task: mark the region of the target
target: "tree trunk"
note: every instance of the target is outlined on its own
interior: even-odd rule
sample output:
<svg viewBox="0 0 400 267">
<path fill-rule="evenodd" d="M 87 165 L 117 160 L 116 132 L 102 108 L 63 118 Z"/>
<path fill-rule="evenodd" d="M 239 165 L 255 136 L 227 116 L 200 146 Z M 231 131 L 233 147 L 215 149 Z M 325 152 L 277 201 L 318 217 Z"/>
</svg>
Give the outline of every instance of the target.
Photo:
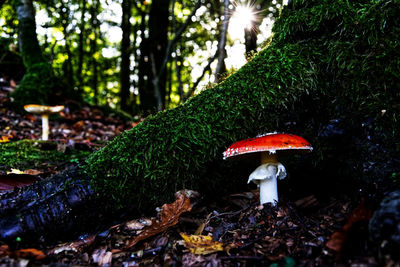
<svg viewBox="0 0 400 267">
<path fill-rule="evenodd" d="M 80 3 L 80 7 L 81 15 L 79 29 L 80 29 L 78 47 L 78 62 L 77 73 L 78 89 L 78 93 L 81 97 L 83 93 L 84 82 L 83 81 L 83 66 L 84 56 L 85 36 L 86 36 L 85 31 L 85 24 L 86 4 L 86 0 L 82 0 Z"/>
<path fill-rule="evenodd" d="M 49 63 L 43 56 L 41 49 L 39 45 L 36 33 L 36 27 L 34 10 L 32 0 L 13 0 L 18 19 L 18 38 L 20 51 L 24 64 L 27 69 L 27 72 L 16 90 L 11 95 L 14 99 L 14 105 L 21 109 L 24 105 L 33 103 L 38 104 L 57 104 L 66 96 L 68 96 L 69 88 L 66 86 L 54 75 L 52 67 Z"/>
<path fill-rule="evenodd" d="M 42 55 L 42 52 L 40 48 L 36 33 L 36 29 L 35 16 L 33 4 L 32 0 L 14 0 L 14 5 L 17 13 L 18 21 L 18 38 L 20 51 L 24 62 L 24 65 L 28 68 L 35 64 L 46 62 Z"/>
<path fill-rule="evenodd" d="M 144 39 L 142 37 L 141 50 L 142 55 L 139 65 L 141 82 L 139 86 L 139 91 L 142 111 L 146 114 L 152 113 L 155 111 L 160 111 L 165 106 L 166 84 L 166 73 L 164 72 L 160 75 L 158 75 L 162 65 L 168 42 L 169 6 L 170 0 L 160 0 L 158 1 L 153 1 L 150 12 L 148 22 L 148 29 L 149 35 L 147 39 L 142 32 Z M 145 20 L 142 14 L 142 26 Z"/>
<path fill-rule="evenodd" d="M 59 1 L 61 2 L 60 14 L 61 18 L 61 24 L 63 31 L 65 43 L 65 52 L 67 55 L 67 59 L 64 63 L 65 67 L 64 68 L 64 74 L 66 77 L 67 82 L 70 87 L 74 87 L 73 69 L 72 62 L 72 53 L 70 48 L 69 33 L 68 29 L 66 28 L 69 26 L 70 22 L 68 8 L 63 1 Z"/>
<path fill-rule="evenodd" d="M 97 18 L 97 16 L 99 0 L 95 0 L 92 5 L 90 9 L 91 18 L 91 22 L 93 29 L 94 36 L 90 43 L 91 47 L 92 60 L 91 61 L 92 73 L 91 82 L 92 80 L 91 86 L 94 94 L 93 99 L 95 105 L 99 104 L 98 103 L 98 64 L 96 56 L 95 58 L 95 53 L 97 53 L 97 43 L 99 27 L 99 22 Z"/>
<path fill-rule="evenodd" d="M 221 78 L 221 75 L 226 72 L 225 60 L 226 56 L 226 48 L 225 50 L 226 40 L 227 31 L 229 24 L 229 0 L 224 0 L 224 19 L 221 28 L 220 35 L 220 39 L 218 45 L 218 58 L 217 65 L 214 76 L 215 76 L 215 82 L 220 82 Z"/>
<path fill-rule="evenodd" d="M 248 27 L 245 27 L 244 31 L 245 45 L 246 55 L 252 55 L 250 54 L 256 52 L 257 46 L 257 35 L 259 32 L 259 26 L 261 22 L 261 19 L 256 15 Z M 263 11 L 261 10 L 263 6 L 261 5 L 256 5 L 253 7 L 254 9 L 253 13 L 258 14 Z"/>
<path fill-rule="evenodd" d="M 138 65 L 139 71 L 139 80 L 138 84 L 139 92 L 140 104 L 140 108 L 144 114 L 148 114 L 152 112 L 155 105 L 154 106 L 153 96 L 152 92 L 148 90 L 149 86 L 148 84 L 150 79 L 149 75 L 150 71 L 148 61 L 149 63 L 149 43 L 148 39 L 145 34 L 147 23 L 146 18 L 147 14 L 143 12 L 141 14 L 141 23 L 140 27 L 141 37 L 140 50 L 139 67 Z"/>
<path fill-rule="evenodd" d="M 223 194 L 244 189 L 248 175 L 259 162 L 240 164 L 241 161 L 223 161 L 222 152 L 235 141 L 274 131 L 287 132 L 302 135 L 315 146 L 314 152 L 305 157 L 288 159 L 291 187 L 290 194 L 294 195 L 332 192 L 336 185 L 339 191 L 358 192 L 360 188 L 391 186 L 393 173 L 400 173 L 398 162 L 399 148 L 393 145 L 393 140 L 400 140 L 400 127 L 398 123 L 400 111 L 400 85 L 398 53 L 400 46 L 398 39 L 400 4 L 384 1 L 367 3 L 361 1 L 356 3 L 342 2 L 295 2 L 292 9 L 284 9 L 281 17 L 275 24 L 275 35 L 270 45 L 234 74 L 213 88 L 204 91 L 177 108 L 151 116 L 134 128 L 125 132 L 101 150 L 91 155 L 82 168 L 90 182 L 90 200 L 68 202 L 72 212 L 77 206 L 107 199 L 107 205 L 99 205 L 90 212 L 101 213 L 105 207 L 113 206 L 117 209 L 133 209 L 138 214 L 151 211 L 157 206 L 172 200 L 174 192 L 184 188 L 200 191 L 206 199 L 221 198 Z M 2 209 L 0 233 L 2 238 L 35 235 L 57 225 L 60 232 L 70 231 L 70 223 L 87 220 L 86 216 L 78 213 L 71 218 L 65 213 L 48 216 L 45 223 L 40 220 L 38 230 L 30 226 L 20 226 L 19 218 L 32 218 L 23 213 L 40 205 L 41 201 L 25 209 L 25 202 L 15 208 L 7 208 L 15 201 L 25 201 L 13 195 L 28 189 L 20 189 L 1 197 Z M 77 174 L 75 179 L 67 179 L 67 189 L 76 185 L 79 189 L 82 179 Z M 68 227 L 57 223 L 60 219 L 67 221 Z M 322 20 L 303 21 L 308 18 L 317 17 Z M 56 204 L 59 198 L 49 196 L 53 200 Z M 391 108 L 383 113 L 382 106 Z M 15 222 L 15 228 L 7 222 Z M 285 198 L 291 199 L 288 191 Z M 41 198 L 39 193 L 33 199 Z M 44 211 L 45 217 L 51 211 Z M 344 181 L 348 187 L 343 188 Z"/>
<path fill-rule="evenodd" d="M 127 112 L 131 111 L 128 105 L 128 101 L 129 99 L 131 82 L 130 81 L 130 66 L 131 44 L 130 40 L 131 32 L 132 27 L 130 22 L 132 5 L 130 0 L 122 0 L 122 18 L 121 27 L 122 31 L 121 50 L 121 75 L 120 104 L 120 109 Z"/>
<path fill-rule="evenodd" d="M 255 27 L 249 28 L 246 27 L 244 30 L 245 39 L 245 43 L 246 55 L 248 55 L 256 51 L 257 47 L 257 34 L 256 25 L 253 26 Z"/>
</svg>

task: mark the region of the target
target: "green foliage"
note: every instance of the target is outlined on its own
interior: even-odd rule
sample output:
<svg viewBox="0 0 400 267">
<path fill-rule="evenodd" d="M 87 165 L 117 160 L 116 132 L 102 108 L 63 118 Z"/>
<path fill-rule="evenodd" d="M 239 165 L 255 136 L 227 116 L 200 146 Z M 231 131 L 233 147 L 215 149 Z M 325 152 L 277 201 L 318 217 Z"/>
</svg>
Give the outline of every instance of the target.
<svg viewBox="0 0 400 267">
<path fill-rule="evenodd" d="M 5 1 L 1 7 L 0 20 L 4 20 L 4 24 L 1 25 L 2 37 L 12 38 L 16 38 L 17 28 L 17 16 L 12 5 L 12 1 Z"/>
<path fill-rule="evenodd" d="M 0 144 L 0 166 L 8 169 L 4 169 L 1 171 L 9 171 L 9 168 L 16 168 L 21 170 L 30 169 L 43 168 L 43 163 L 47 163 L 46 167 L 52 166 L 56 166 L 60 163 L 63 163 L 67 161 L 76 162 L 86 157 L 90 153 L 87 151 L 81 151 L 73 150 L 68 153 L 63 153 L 57 150 L 57 144 L 53 142 L 49 142 L 33 140 L 23 140 Z M 49 147 L 52 149 L 45 149 Z"/>
<path fill-rule="evenodd" d="M 284 9 L 274 28 L 275 35 L 270 45 L 259 53 L 247 64 L 223 82 L 212 88 L 204 91 L 177 108 L 150 117 L 131 130 L 126 132 L 89 158 L 85 167 L 99 193 L 111 197 L 119 205 L 132 205 L 141 211 L 169 201 L 175 191 L 184 188 L 199 190 L 209 196 L 217 196 L 245 184 L 244 167 L 236 163 L 224 162 L 221 157 L 224 149 L 235 141 L 273 131 L 287 131 L 304 136 L 316 147 L 306 164 L 316 166 L 314 177 L 324 177 L 324 184 L 334 180 L 359 178 L 365 175 L 364 162 L 383 156 L 368 150 L 374 140 L 387 149 L 387 156 L 392 156 L 396 151 L 391 150 L 390 140 L 399 138 L 398 120 L 400 95 L 399 26 L 400 3 L 393 1 L 325 1 L 293 1 L 293 7 Z M 342 122 L 345 134 L 341 135 L 330 134 L 328 125 L 333 118 Z M 295 176 L 311 176 L 310 168 L 303 174 L 297 172 Z M 382 109 L 387 111 L 382 117 Z M 329 165 L 335 168 L 330 172 Z"/>
</svg>

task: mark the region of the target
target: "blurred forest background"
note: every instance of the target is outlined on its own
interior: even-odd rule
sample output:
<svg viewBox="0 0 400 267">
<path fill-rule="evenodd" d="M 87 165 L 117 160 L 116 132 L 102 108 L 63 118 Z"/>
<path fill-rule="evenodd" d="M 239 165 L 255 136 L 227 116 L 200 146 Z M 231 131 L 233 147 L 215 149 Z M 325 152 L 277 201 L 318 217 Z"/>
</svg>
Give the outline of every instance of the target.
<svg viewBox="0 0 400 267">
<path fill-rule="evenodd" d="M 90 0 L 63 0 L 59 1 L 47 0 L 24 0 L 24 7 L 30 6 L 34 9 L 37 38 L 45 60 L 50 63 L 56 75 L 76 98 L 91 104 L 119 109 L 133 115 L 146 115 L 162 110 L 174 107 L 213 83 L 219 82 L 240 67 L 270 40 L 272 24 L 287 1 L 277 0 L 232 1 L 226 0 Z M 0 79 L 20 82 L 25 72 L 22 50 L 18 41 L 18 12 L 19 0 L 0 0 Z"/>
</svg>

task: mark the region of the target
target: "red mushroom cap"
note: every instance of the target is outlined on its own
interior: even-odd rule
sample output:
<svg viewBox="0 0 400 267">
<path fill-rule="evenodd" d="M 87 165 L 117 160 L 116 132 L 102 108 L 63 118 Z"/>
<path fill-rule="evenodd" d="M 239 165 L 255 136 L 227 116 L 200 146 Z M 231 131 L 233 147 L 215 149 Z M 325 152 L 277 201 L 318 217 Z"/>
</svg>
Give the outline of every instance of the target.
<svg viewBox="0 0 400 267">
<path fill-rule="evenodd" d="M 275 133 L 271 134 L 268 134 L 254 138 L 251 138 L 244 140 L 239 141 L 233 144 L 223 153 L 224 159 L 234 156 L 257 152 L 262 152 L 267 151 L 272 154 L 278 151 L 295 151 L 299 153 L 312 151 L 312 147 L 308 141 L 301 137 L 296 135 L 291 134 L 279 133 Z"/>
</svg>

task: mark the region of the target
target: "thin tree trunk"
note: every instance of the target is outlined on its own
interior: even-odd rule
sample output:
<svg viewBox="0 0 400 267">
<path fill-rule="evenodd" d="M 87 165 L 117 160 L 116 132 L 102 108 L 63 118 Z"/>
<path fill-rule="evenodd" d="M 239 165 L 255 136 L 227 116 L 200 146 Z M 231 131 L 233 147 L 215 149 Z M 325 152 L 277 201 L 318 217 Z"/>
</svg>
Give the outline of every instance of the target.
<svg viewBox="0 0 400 267">
<path fill-rule="evenodd" d="M 37 63 L 46 62 L 42 54 L 37 37 L 36 32 L 35 14 L 32 0 L 14 0 L 14 5 L 16 10 L 18 21 L 18 38 L 20 51 L 23 59 L 24 65 L 28 68 Z"/>
<path fill-rule="evenodd" d="M 99 22 L 97 18 L 98 2 L 100 0 L 96 0 L 92 3 L 91 10 L 91 22 L 93 29 L 94 36 L 92 40 L 91 41 L 91 46 L 92 62 L 91 60 L 92 68 L 92 86 L 91 86 L 94 93 L 94 102 L 97 106 L 98 102 L 98 64 L 97 60 L 94 56 L 97 51 L 97 46 L 98 32 Z"/>
<path fill-rule="evenodd" d="M 64 37 L 65 43 L 65 51 L 67 55 L 67 59 L 65 63 L 64 64 L 66 65 L 65 70 L 65 75 L 67 79 L 69 86 L 73 87 L 74 85 L 73 72 L 72 59 L 72 55 L 70 47 L 69 36 L 69 32 L 67 28 L 68 27 L 70 23 L 69 19 L 68 8 L 65 4 L 64 1 L 61 1 L 61 13 L 60 11 L 61 19 L 61 23 L 63 30 Z"/>
<path fill-rule="evenodd" d="M 132 27 L 130 21 L 132 5 L 131 4 L 131 0 L 122 0 L 122 18 L 121 27 L 122 31 L 121 50 L 121 69 L 120 76 L 121 80 L 120 99 L 120 106 L 121 110 L 129 112 L 130 108 L 128 107 L 128 103 L 130 92 L 130 88 L 131 84 L 130 79 L 130 50 L 131 44 L 130 40 L 131 32 Z"/>
<path fill-rule="evenodd" d="M 175 59 L 176 77 L 177 77 L 178 85 L 178 90 L 180 97 L 180 101 L 182 104 L 185 100 L 185 98 L 183 88 L 181 73 L 181 64 L 182 60 L 181 57 L 176 56 Z"/>
<path fill-rule="evenodd" d="M 67 96 L 69 92 L 69 88 L 64 85 L 54 74 L 52 67 L 48 61 L 44 58 L 37 38 L 34 10 L 32 0 L 13 0 L 18 19 L 18 32 L 19 46 L 22 58 L 27 71 L 18 87 L 11 95 L 15 99 L 14 104 L 17 106 L 22 108 L 26 103 L 47 104 L 57 104 Z"/>
<path fill-rule="evenodd" d="M 83 65 L 84 57 L 85 37 L 85 24 L 86 4 L 86 0 L 82 0 L 81 3 L 80 9 L 81 13 L 80 24 L 80 29 L 78 45 L 78 65 L 77 70 L 78 90 L 78 94 L 81 96 L 83 92 L 84 83 L 83 80 Z"/>
<path fill-rule="evenodd" d="M 170 67 L 168 68 L 167 69 L 167 73 L 168 85 L 166 95 L 166 101 L 165 106 L 167 110 L 170 106 L 171 101 L 172 85 L 173 81 L 172 76 L 173 61 L 171 59 L 170 63 Z"/>
<path fill-rule="evenodd" d="M 250 54 L 257 50 L 257 34 L 256 25 L 255 25 L 251 28 L 245 28 L 244 30 L 245 40 L 245 44 L 246 54 Z"/>
<path fill-rule="evenodd" d="M 226 68 L 224 60 L 225 60 L 226 56 L 226 51 L 225 47 L 226 43 L 226 36 L 230 18 L 229 15 L 229 0 L 224 0 L 224 19 L 222 23 L 220 34 L 220 39 L 218 45 L 218 60 L 217 65 L 214 76 L 215 76 L 215 81 L 219 83 L 221 74 L 225 73 L 226 72 Z"/>
<path fill-rule="evenodd" d="M 167 37 L 168 31 L 168 16 L 169 0 L 160 0 L 158 1 L 153 1 L 151 7 L 147 23 L 148 37 L 143 33 L 146 29 L 144 24 L 146 16 L 142 13 L 142 27 L 141 58 L 139 62 L 139 68 L 140 72 L 139 77 L 140 81 L 139 88 L 142 112 L 146 115 L 162 109 L 165 103 L 165 89 L 166 74 L 158 75 L 160 69 L 161 63 L 166 47 L 168 41 Z"/>
<path fill-rule="evenodd" d="M 149 76 L 149 41 L 145 34 L 147 26 L 147 22 L 146 20 L 147 14 L 143 12 L 141 14 L 141 18 L 140 33 L 141 31 L 140 55 L 138 67 L 139 69 L 139 88 L 140 108 L 143 114 L 147 115 L 148 114 L 154 112 L 154 105 L 153 96 L 152 92 L 148 90 Z"/>
<path fill-rule="evenodd" d="M 256 15 L 252 21 L 251 21 L 249 26 L 244 29 L 245 44 L 246 54 L 250 55 L 256 51 L 257 47 L 257 35 L 259 32 L 259 26 L 261 22 L 260 17 L 259 19 Z M 257 14 L 261 11 L 262 5 L 255 5 L 255 9 L 254 13 Z"/>
<path fill-rule="evenodd" d="M 149 87 L 148 90 L 153 91 L 155 108 L 158 111 L 162 110 L 165 104 L 166 84 L 166 73 L 160 71 L 162 67 L 164 57 L 168 44 L 169 8 L 170 0 L 153 1 L 150 12 L 148 29 L 149 27 L 149 39 L 150 51 L 149 55 L 150 61 L 150 67 L 151 73 L 149 73 L 149 77 L 152 82 L 147 84 L 154 88 Z"/>
</svg>

